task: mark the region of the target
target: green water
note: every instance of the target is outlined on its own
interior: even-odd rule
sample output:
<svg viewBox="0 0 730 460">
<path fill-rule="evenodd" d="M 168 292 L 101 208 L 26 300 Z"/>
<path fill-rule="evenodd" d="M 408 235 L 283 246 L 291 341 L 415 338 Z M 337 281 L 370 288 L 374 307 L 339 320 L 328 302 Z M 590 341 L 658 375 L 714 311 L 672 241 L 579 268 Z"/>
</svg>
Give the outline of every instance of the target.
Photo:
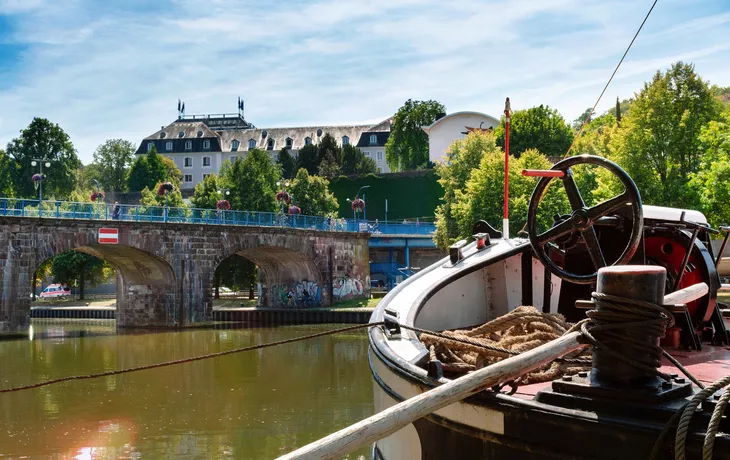
<svg viewBox="0 0 730 460">
<path fill-rule="evenodd" d="M 0 458 L 162 458 L 206 458 L 271 459 L 366 417 L 373 413 L 372 381 L 367 362 L 367 342 L 365 329 L 280 346 L 151 370 L 87 380 L 66 382 L 26 391 L 0 394 Z M 238 329 L 211 329 L 114 335 L 112 321 L 34 321 L 31 340 L 0 341 L 0 389 L 72 375 L 101 372 L 183 358 L 289 338 L 335 328 L 343 325 L 296 326 Z M 368 458 L 367 448 L 345 458 Z"/>
</svg>

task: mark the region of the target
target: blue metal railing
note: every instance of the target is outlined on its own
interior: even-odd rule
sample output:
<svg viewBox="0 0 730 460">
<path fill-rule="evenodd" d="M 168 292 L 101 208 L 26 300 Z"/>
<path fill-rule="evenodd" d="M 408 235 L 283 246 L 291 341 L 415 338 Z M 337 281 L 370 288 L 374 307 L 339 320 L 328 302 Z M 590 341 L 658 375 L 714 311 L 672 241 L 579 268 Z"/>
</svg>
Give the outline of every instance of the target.
<svg viewBox="0 0 730 460">
<path fill-rule="evenodd" d="M 44 201 L 8 198 L 0 198 L 0 216 L 28 217 L 62 219 L 80 219 L 106 221 L 127 221 L 198 224 L 284 227 L 330 231 L 368 232 L 376 234 L 410 234 L 427 235 L 435 232 L 435 225 L 431 223 L 376 223 L 372 221 L 338 219 L 319 216 L 294 215 L 266 212 L 240 211 L 227 211 L 212 209 L 182 208 L 136 205 L 115 205 L 103 203 L 88 203 L 48 200 Z"/>
</svg>

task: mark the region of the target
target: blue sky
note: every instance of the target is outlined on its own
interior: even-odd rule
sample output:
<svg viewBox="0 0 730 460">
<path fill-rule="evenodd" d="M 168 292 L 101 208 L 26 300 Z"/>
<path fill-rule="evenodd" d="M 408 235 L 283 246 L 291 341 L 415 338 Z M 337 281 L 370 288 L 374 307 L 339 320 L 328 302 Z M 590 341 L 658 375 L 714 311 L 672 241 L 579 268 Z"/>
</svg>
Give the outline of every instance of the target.
<svg viewBox="0 0 730 460">
<path fill-rule="evenodd" d="M 94 149 L 107 138 L 125 138 L 135 143 L 175 119 L 178 98 L 185 100 L 187 114 L 235 112 L 237 96 L 245 98 L 247 119 L 260 127 L 376 122 L 391 116 L 406 99 L 434 99 L 444 103 L 448 111 L 473 110 L 499 116 L 509 95 L 514 110 L 544 103 L 558 109 L 570 121 L 591 106 L 653 1 L 649 0 L 457 0 L 152 0 L 0 0 L 0 146 L 4 147 L 35 116 L 48 118 L 68 132 L 84 164 L 91 162 Z M 712 83 L 730 86 L 730 4 L 725 0 L 660 0 L 598 109 L 602 111 L 614 105 L 616 97 L 630 97 L 655 72 L 680 59 L 694 63 L 698 72 Z"/>
</svg>

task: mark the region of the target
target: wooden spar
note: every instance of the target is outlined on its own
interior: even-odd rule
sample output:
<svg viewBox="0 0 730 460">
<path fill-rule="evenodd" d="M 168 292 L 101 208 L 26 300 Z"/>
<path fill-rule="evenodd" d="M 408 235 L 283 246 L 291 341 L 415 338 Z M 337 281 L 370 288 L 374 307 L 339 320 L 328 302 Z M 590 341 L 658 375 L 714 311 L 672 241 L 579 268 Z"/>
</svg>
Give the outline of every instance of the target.
<svg viewBox="0 0 730 460">
<path fill-rule="evenodd" d="M 566 354 L 587 346 L 578 342 L 581 332 L 573 332 L 536 348 L 465 375 L 404 401 L 370 417 L 278 458 L 278 460 L 339 458 L 352 451 L 368 445 L 393 433 L 416 420 L 478 392 L 498 384 L 506 382 L 548 363 Z"/>
<path fill-rule="evenodd" d="M 709 292 L 709 287 L 705 282 L 695 284 L 668 294 L 664 296 L 663 301 L 664 305 L 673 305 L 686 304 L 702 297 Z"/>
<path fill-rule="evenodd" d="M 509 195 L 509 143 L 510 117 L 510 111 L 511 111 L 509 98 L 506 98 L 505 107 L 505 162 L 504 185 L 504 198 L 503 221 L 503 239 L 509 239 L 509 224 L 508 213 L 509 205 L 508 201 Z"/>
</svg>

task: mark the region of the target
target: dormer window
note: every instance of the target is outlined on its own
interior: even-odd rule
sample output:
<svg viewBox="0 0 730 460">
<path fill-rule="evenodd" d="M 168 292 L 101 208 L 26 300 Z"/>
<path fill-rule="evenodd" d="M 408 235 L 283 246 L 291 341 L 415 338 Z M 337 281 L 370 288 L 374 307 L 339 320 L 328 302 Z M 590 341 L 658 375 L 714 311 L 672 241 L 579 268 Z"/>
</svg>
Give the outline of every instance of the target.
<svg viewBox="0 0 730 460">
<path fill-rule="evenodd" d="M 206 139 L 206 140 L 203 141 L 203 149 L 205 150 L 209 150 L 211 146 L 210 142 L 211 141 Z"/>
<path fill-rule="evenodd" d="M 165 132 L 161 132 L 159 137 L 161 138 L 165 138 L 166 137 L 166 133 Z"/>
<path fill-rule="evenodd" d="M 374 135 L 370 135 L 370 144 L 372 145 L 376 145 L 377 143 L 377 135 L 373 134 Z"/>
<path fill-rule="evenodd" d="M 312 143 L 312 139 L 310 137 L 306 137 L 305 140 L 305 145 L 311 145 Z"/>
<path fill-rule="evenodd" d="M 320 128 L 318 129 L 317 130 L 317 136 L 320 137 L 322 136 L 322 129 Z"/>
<path fill-rule="evenodd" d="M 185 150 L 189 151 L 192 150 L 192 141 L 189 140 L 185 142 Z"/>
<path fill-rule="evenodd" d="M 154 143 L 150 142 L 149 144 L 148 142 L 147 148 L 147 152 L 150 152 L 154 146 Z"/>
<path fill-rule="evenodd" d="M 291 138 L 286 138 L 286 144 L 285 144 L 287 149 L 291 149 L 293 145 L 293 142 Z"/>
<path fill-rule="evenodd" d="M 269 138 L 267 142 L 267 150 L 273 150 L 274 148 L 274 143 L 275 145 L 274 139 L 270 138 Z"/>
<path fill-rule="evenodd" d="M 232 143 L 232 151 L 238 151 L 239 145 L 240 144 L 239 141 L 235 140 L 233 140 Z"/>
<path fill-rule="evenodd" d="M 185 134 L 184 131 L 180 131 L 178 135 L 181 138 L 183 138 Z"/>
<path fill-rule="evenodd" d="M 342 139 L 342 145 L 344 146 L 349 144 L 349 137 L 347 136 L 343 136 Z"/>
<path fill-rule="evenodd" d="M 173 142 L 169 141 L 167 142 L 166 143 L 166 151 L 172 151 L 173 149 Z"/>
<path fill-rule="evenodd" d="M 197 137 L 200 137 L 198 138 L 202 137 L 203 133 L 202 131 L 198 131 L 197 133 Z"/>
<path fill-rule="evenodd" d="M 254 139 L 250 139 L 248 142 L 248 150 L 253 150 L 256 146 L 256 142 Z"/>
</svg>

